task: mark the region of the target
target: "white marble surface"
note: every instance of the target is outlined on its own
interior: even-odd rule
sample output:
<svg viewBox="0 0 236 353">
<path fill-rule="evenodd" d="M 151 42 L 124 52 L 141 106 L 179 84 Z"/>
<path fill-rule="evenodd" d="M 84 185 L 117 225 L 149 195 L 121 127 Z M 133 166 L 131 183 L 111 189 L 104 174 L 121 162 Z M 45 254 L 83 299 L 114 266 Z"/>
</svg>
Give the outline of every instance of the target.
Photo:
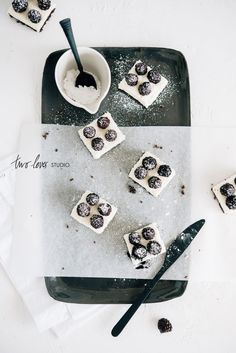
<svg viewBox="0 0 236 353">
<path fill-rule="evenodd" d="M 123 0 L 57 1 L 57 10 L 43 32 L 38 34 L 14 22 L 6 14 L 10 1 L 2 0 L 0 11 L 1 30 L 0 35 L 1 49 L 0 64 L 1 86 L 1 96 L 0 115 L 1 119 L 0 146 L 0 158 L 15 151 L 19 129 L 23 121 L 40 121 L 41 89 L 42 71 L 46 57 L 50 52 L 68 46 L 57 21 L 71 16 L 79 45 L 92 46 L 155 46 L 175 48 L 183 52 L 188 62 L 191 84 L 192 123 L 196 126 L 236 126 L 235 114 L 236 68 L 235 62 L 236 46 L 235 39 L 236 23 L 235 18 L 236 4 L 235 0 L 181 1 L 168 0 L 164 1 L 148 0 L 144 2 L 137 0 Z M 23 352 L 46 353 L 73 353 L 81 350 L 86 353 L 127 351 L 128 347 L 134 351 L 139 352 L 155 350 L 169 352 L 175 349 L 176 352 L 207 353 L 234 353 L 236 349 L 234 311 L 235 313 L 236 282 L 190 283 L 185 295 L 171 302 L 143 306 L 121 336 L 115 339 L 110 334 L 110 329 L 126 308 L 120 306 L 108 308 L 95 319 L 66 338 L 58 340 L 49 333 L 39 334 L 33 324 L 31 318 L 3 270 L 0 267 L 0 310 L 0 352 L 7 353 Z M 174 327 L 173 333 L 160 336 L 156 328 L 157 319 L 164 316 L 171 320 Z"/>
</svg>

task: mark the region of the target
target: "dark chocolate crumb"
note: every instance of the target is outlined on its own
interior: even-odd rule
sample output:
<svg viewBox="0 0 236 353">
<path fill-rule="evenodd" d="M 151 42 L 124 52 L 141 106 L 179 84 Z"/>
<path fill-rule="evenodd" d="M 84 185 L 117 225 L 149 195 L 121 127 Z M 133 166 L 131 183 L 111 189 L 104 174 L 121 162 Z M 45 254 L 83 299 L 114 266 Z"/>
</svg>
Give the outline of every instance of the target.
<svg viewBox="0 0 236 353">
<path fill-rule="evenodd" d="M 55 152 L 58 152 L 58 149 L 56 147 Z"/>
<path fill-rule="evenodd" d="M 142 200 L 139 201 L 142 205 L 143 201 Z"/>
<path fill-rule="evenodd" d="M 49 136 L 49 132 L 45 132 L 42 136 L 46 141 L 48 134 Z"/>
<path fill-rule="evenodd" d="M 67 223 L 66 226 L 67 230 L 69 227 L 69 225 Z"/>
<path fill-rule="evenodd" d="M 77 232 L 78 232 L 78 229 L 74 230 Z"/>
<path fill-rule="evenodd" d="M 62 270 L 64 270 L 64 267 L 62 267 Z"/>
<path fill-rule="evenodd" d="M 89 175 L 91 176 L 89 177 L 93 179 L 95 177 L 93 175 Z"/>
<path fill-rule="evenodd" d="M 74 179 L 75 178 L 70 178 L 69 181 L 73 181 Z"/>
<path fill-rule="evenodd" d="M 96 241 L 93 241 L 94 244 L 96 244 Z"/>
<path fill-rule="evenodd" d="M 154 143 L 153 148 L 162 149 L 163 149 L 163 147 L 156 144 L 155 145 Z"/>
<path fill-rule="evenodd" d="M 129 191 L 130 193 L 135 194 L 137 191 L 134 186 L 130 185 L 128 185 Z"/>
<path fill-rule="evenodd" d="M 187 275 L 183 277 L 186 279 L 189 277 Z"/>
</svg>

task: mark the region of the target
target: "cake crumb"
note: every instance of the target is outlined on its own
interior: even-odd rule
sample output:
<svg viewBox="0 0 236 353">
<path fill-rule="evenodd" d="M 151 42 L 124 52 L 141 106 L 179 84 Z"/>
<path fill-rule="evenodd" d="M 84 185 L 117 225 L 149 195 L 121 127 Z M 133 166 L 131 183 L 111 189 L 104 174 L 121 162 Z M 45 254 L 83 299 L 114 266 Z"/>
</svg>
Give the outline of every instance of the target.
<svg viewBox="0 0 236 353">
<path fill-rule="evenodd" d="M 129 191 L 130 193 L 135 194 L 137 191 L 134 186 L 130 185 L 128 185 Z"/>
<path fill-rule="evenodd" d="M 75 178 L 70 178 L 69 181 L 73 181 L 74 179 Z"/>
<path fill-rule="evenodd" d="M 182 185 L 181 188 L 181 194 L 184 195 L 185 195 L 185 185 Z"/>
<path fill-rule="evenodd" d="M 46 141 L 48 134 L 49 136 L 49 132 L 45 132 L 42 136 Z"/>
<path fill-rule="evenodd" d="M 163 149 L 163 147 L 159 145 L 155 144 L 154 143 L 153 148 L 159 149 Z"/>
<path fill-rule="evenodd" d="M 142 205 L 143 201 L 142 200 L 139 201 Z"/>
<path fill-rule="evenodd" d="M 69 227 L 69 225 L 67 223 L 66 226 L 67 230 Z"/>
<path fill-rule="evenodd" d="M 56 147 L 55 152 L 58 152 L 58 149 Z"/>
<path fill-rule="evenodd" d="M 93 179 L 95 177 L 93 175 L 89 175 L 91 176 L 89 177 Z"/>
</svg>

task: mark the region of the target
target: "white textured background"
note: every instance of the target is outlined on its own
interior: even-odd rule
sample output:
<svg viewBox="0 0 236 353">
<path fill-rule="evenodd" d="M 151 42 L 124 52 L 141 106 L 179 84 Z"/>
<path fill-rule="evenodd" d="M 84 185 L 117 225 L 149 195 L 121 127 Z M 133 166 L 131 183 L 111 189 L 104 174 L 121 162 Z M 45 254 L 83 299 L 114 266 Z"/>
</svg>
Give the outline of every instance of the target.
<svg viewBox="0 0 236 353">
<path fill-rule="evenodd" d="M 192 114 L 192 123 L 196 126 L 235 126 L 236 67 L 235 63 L 236 47 L 235 35 L 236 31 L 236 2 L 232 0 L 185 1 L 167 0 L 163 1 L 151 0 L 82 0 L 57 1 L 57 10 L 43 32 L 38 34 L 13 22 L 6 14 L 10 1 L 2 0 L 0 7 L 0 38 L 1 48 L 0 63 L 1 91 L 0 117 L 1 121 L 0 140 L 0 158 L 15 151 L 20 124 L 24 121 L 40 121 L 40 102 L 42 71 L 46 57 L 50 52 L 67 46 L 57 20 L 71 16 L 74 25 L 74 29 L 79 45 L 92 46 L 157 46 L 174 48 L 183 52 L 187 60 L 190 74 Z M 41 353 L 108 352 L 133 351 L 140 353 L 146 350 L 168 352 L 174 348 L 176 352 L 207 353 L 234 353 L 236 349 L 235 335 L 236 331 L 234 319 L 235 313 L 236 284 L 227 282 L 190 284 L 184 296 L 171 302 L 147 306 L 143 306 L 121 336 L 115 339 L 111 337 L 109 331 L 122 312 L 122 307 L 108 309 L 95 320 L 65 339 L 57 340 L 48 333 L 39 335 L 28 313 L 2 269 L 0 271 L 0 353 Z M 168 317 L 174 325 L 173 333 L 160 336 L 156 328 L 156 320 L 163 316 Z"/>
</svg>

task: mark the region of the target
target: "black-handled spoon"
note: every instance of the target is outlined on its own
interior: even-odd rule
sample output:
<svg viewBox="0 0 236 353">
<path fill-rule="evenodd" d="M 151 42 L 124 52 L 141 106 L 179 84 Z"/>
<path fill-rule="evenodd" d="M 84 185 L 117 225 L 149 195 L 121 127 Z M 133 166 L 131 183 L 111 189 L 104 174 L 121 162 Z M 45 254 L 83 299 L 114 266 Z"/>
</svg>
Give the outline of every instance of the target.
<svg viewBox="0 0 236 353">
<path fill-rule="evenodd" d="M 151 281 L 147 282 L 145 289 L 132 305 L 129 308 L 113 328 L 111 332 L 113 337 L 117 337 L 122 331 L 127 324 L 140 306 L 146 299 L 156 284 L 167 270 L 182 254 L 190 244 L 205 223 L 204 218 L 194 223 L 188 227 L 180 234 L 177 237 L 171 244 L 167 250 L 164 262 L 160 270 Z"/>
<path fill-rule="evenodd" d="M 83 68 L 77 48 L 74 37 L 72 29 L 71 22 L 70 18 L 67 18 L 60 21 L 60 24 L 65 34 L 72 52 L 74 56 L 79 72 L 79 73 L 76 79 L 75 84 L 76 87 L 81 86 L 85 86 L 89 87 L 92 86 L 96 89 L 97 89 L 97 85 L 95 80 L 93 76 L 90 74 L 86 72 L 84 72 Z"/>
</svg>

